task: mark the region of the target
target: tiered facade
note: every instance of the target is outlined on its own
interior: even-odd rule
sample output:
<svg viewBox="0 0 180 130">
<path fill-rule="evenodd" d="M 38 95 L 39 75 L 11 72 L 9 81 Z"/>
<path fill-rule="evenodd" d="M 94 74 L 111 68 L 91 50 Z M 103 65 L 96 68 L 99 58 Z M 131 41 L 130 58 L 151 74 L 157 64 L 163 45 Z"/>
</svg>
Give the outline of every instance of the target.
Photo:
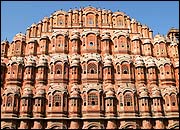
<svg viewBox="0 0 180 130">
<path fill-rule="evenodd" d="M 50 17 L 46 17 L 38 23 L 28 28 L 25 35 L 21 33 L 16 35 L 11 44 L 7 41 L 1 42 L 1 128 L 42 129 L 114 129 L 118 128 L 123 129 L 132 128 L 137 129 L 162 129 L 179 128 L 179 55 L 178 48 L 179 42 L 172 37 L 157 35 L 153 37 L 152 30 L 121 12 L 113 12 L 103 9 L 97 9 L 93 7 L 86 7 L 86 8 L 70 10 L 67 12 L 59 10 L 53 13 Z"/>
</svg>

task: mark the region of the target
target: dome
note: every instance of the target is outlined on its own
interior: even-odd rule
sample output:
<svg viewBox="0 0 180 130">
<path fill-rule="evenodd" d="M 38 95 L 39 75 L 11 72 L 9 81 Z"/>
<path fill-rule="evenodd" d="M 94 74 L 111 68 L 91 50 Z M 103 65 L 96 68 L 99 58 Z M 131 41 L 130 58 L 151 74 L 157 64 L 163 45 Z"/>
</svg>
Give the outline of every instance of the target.
<svg viewBox="0 0 180 130">
<path fill-rule="evenodd" d="M 38 66 L 47 66 L 48 60 L 43 56 L 42 55 L 39 59 L 39 61 L 37 65 Z"/>
<path fill-rule="evenodd" d="M 107 66 L 112 66 L 112 60 L 110 56 L 105 56 L 104 61 L 104 67 Z"/>
<path fill-rule="evenodd" d="M 137 36 L 133 36 L 132 38 L 132 42 L 134 40 L 139 40 L 140 38 L 140 37 L 136 35 Z"/>
<path fill-rule="evenodd" d="M 144 86 L 140 88 L 139 89 L 139 95 L 141 98 L 146 97 L 150 97 L 148 95 L 148 91 L 146 87 Z"/>
<path fill-rule="evenodd" d="M 80 59 L 78 55 L 74 55 L 71 57 L 71 61 L 70 66 L 79 66 L 80 62 Z"/>
<path fill-rule="evenodd" d="M 41 36 L 40 40 L 45 39 L 49 39 L 49 37 L 45 35 L 44 35 L 42 36 Z"/>
<path fill-rule="evenodd" d="M 73 39 L 78 40 L 80 37 L 80 33 L 76 30 L 75 29 L 72 33 L 72 35 L 71 40 L 75 40 Z"/>
<path fill-rule="evenodd" d="M 36 61 L 34 57 L 33 56 L 29 56 L 27 59 L 27 61 L 25 65 L 26 66 L 35 66 L 36 65 Z"/>
<path fill-rule="evenodd" d="M 46 92 L 45 89 L 41 88 L 37 88 L 36 92 L 35 97 L 45 97 Z"/>
<path fill-rule="evenodd" d="M 161 97 L 161 93 L 159 89 L 155 87 L 153 88 L 152 89 L 152 97 Z"/>
<path fill-rule="evenodd" d="M 107 31 L 103 31 L 102 38 L 102 40 L 110 40 L 111 38 L 110 39 L 111 36 L 109 32 Z"/>
<path fill-rule="evenodd" d="M 147 39 L 145 40 L 144 40 L 143 44 L 150 43 L 152 42 L 148 39 Z"/>
<path fill-rule="evenodd" d="M 142 58 L 139 56 L 137 57 L 136 57 L 135 61 L 135 65 L 136 67 L 140 67 L 144 66 L 144 62 Z"/>
<path fill-rule="evenodd" d="M 13 41 L 19 41 L 17 40 L 21 41 L 25 41 L 24 42 L 26 41 L 26 37 L 25 34 L 21 33 L 18 33 L 18 35 L 17 33 L 13 39 Z"/>
<path fill-rule="evenodd" d="M 71 88 L 70 98 L 71 97 L 80 97 L 80 90 L 78 86 L 79 85 L 74 84 Z"/>
<path fill-rule="evenodd" d="M 31 88 L 30 87 L 26 87 L 23 91 L 22 97 L 32 97 L 32 95 L 33 93 Z"/>
<path fill-rule="evenodd" d="M 113 91 L 110 90 L 106 93 L 106 97 L 114 97 L 115 96 Z"/>
<path fill-rule="evenodd" d="M 151 58 L 146 61 L 146 66 L 149 67 L 155 67 L 156 65 L 155 61 Z"/>
</svg>

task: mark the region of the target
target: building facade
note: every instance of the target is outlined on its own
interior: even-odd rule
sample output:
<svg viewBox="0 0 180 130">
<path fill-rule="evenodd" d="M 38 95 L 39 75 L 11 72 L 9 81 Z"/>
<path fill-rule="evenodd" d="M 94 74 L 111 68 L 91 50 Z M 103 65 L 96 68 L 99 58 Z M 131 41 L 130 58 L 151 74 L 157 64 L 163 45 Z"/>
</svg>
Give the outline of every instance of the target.
<svg viewBox="0 0 180 130">
<path fill-rule="evenodd" d="M 167 36 L 157 35 L 153 38 L 153 33 L 150 28 L 131 18 L 122 12 L 113 12 L 103 9 L 97 9 L 93 7 L 88 7 L 80 9 L 71 9 L 67 12 L 60 10 L 53 13 L 50 17 L 46 17 L 36 24 L 33 24 L 27 29 L 26 34 L 18 33 L 14 38 L 12 42 L 4 41 L 1 42 L 1 129 L 13 129 L 17 128 L 26 129 L 125 129 L 179 129 L 179 54 L 178 49 L 179 41 L 172 36 L 169 32 Z"/>
</svg>

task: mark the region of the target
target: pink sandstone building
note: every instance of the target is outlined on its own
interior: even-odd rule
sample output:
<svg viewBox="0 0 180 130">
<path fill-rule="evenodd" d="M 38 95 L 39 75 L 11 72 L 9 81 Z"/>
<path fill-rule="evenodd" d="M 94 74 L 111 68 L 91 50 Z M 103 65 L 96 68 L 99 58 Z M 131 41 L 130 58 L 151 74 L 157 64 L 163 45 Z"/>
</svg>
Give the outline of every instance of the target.
<svg viewBox="0 0 180 130">
<path fill-rule="evenodd" d="M 178 50 L 179 40 L 177 37 L 179 33 L 179 29 L 171 29 L 167 36 L 157 35 L 153 37 L 153 33 L 150 28 L 131 18 L 122 12 L 111 12 L 110 10 L 98 9 L 89 6 L 81 9 L 71 9 L 67 12 L 60 10 L 53 13 L 50 17 L 46 17 L 36 24 L 32 24 L 26 31 L 26 34 L 18 33 L 10 44 L 7 40 L 1 42 L 1 129 L 179 129 L 179 54 Z"/>
</svg>

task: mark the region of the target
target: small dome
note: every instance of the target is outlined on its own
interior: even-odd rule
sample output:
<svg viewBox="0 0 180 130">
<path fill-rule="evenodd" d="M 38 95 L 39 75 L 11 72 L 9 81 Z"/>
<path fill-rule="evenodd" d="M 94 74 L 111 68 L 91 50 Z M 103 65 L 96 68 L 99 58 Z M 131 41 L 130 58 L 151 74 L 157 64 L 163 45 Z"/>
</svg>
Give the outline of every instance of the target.
<svg viewBox="0 0 180 130">
<path fill-rule="evenodd" d="M 152 42 L 148 39 L 147 39 L 145 40 L 144 40 L 143 44 L 150 43 Z"/>
<path fill-rule="evenodd" d="M 45 89 L 41 88 L 37 88 L 36 92 L 35 97 L 44 97 L 46 93 Z"/>
<path fill-rule="evenodd" d="M 132 38 L 132 42 L 134 40 L 139 40 L 140 39 L 139 36 L 135 35 L 137 36 L 133 36 Z"/>
<path fill-rule="evenodd" d="M 47 66 L 48 60 L 43 56 L 41 56 L 39 60 L 39 64 L 38 62 L 37 66 Z"/>
<path fill-rule="evenodd" d="M 133 17 L 131 20 L 131 23 L 135 23 L 136 21 Z"/>
<path fill-rule="evenodd" d="M 148 95 L 148 91 L 146 87 L 144 86 L 140 88 L 139 89 L 139 95 L 141 98 L 144 97 L 150 97 Z"/>
<path fill-rule="evenodd" d="M 74 39 L 78 40 L 80 37 L 80 33 L 76 30 L 75 29 L 72 33 L 72 35 L 71 40 L 75 40 Z"/>
<path fill-rule="evenodd" d="M 151 58 L 147 60 L 146 65 L 148 67 L 155 67 L 156 65 L 155 61 Z"/>
<path fill-rule="evenodd" d="M 153 87 L 155 88 L 152 88 L 152 97 L 161 97 L 161 93 L 159 89 L 157 87 Z"/>
<path fill-rule="evenodd" d="M 32 95 L 33 93 L 31 88 L 30 87 L 26 87 L 23 91 L 22 97 L 32 97 Z"/>
<path fill-rule="evenodd" d="M 1 43 L 1 45 L 5 44 L 9 44 L 10 43 L 6 40 L 3 40 Z"/>
<path fill-rule="evenodd" d="M 70 96 L 73 97 L 80 97 L 80 90 L 78 86 L 79 85 L 73 85 L 71 89 L 71 91 Z"/>
<path fill-rule="evenodd" d="M 44 35 L 42 36 L 41 36 L 40 40 L 45 39 L 49 39 L 49 37 L 45 35 Z"/>
<path fill-rule="evenodd" d="M 111 60 L 110 56 L 106 56 L 104 59 L 104 66 L 112 66 L 112 58 Z"/>
<path fill-rule="evenodd" d="M 70 97 L 80 97 L 80 93 L 78 91 L 74 91 L 70 93 Z"/>
<path fill-rule="evenodd" d="M 27 61 L 25 65 L 26 66 L 35 66 L 36 65 L 36 61 L 34 57 L 30 56 L 27 58 Z"/>
<path fill-rule="evenodd" d="M 71 66 L 79 66 L 80 62 L 80 60 L 79 56 L 75 55 L 73 55 L 71 59 L 70 67 Z"/>
<path fill-rule="evenodd" d="M 21 41 L 25 41 L 26 39 L 26 38 L 25 34 L 21 33 L 17 33 L 19 34 L 16 34 L 13 40 L 14 41 L 19 41 L 17 40 Z"/>
<path fill-rule="evenodd" d="M 34 23 L 30 26 L 33 27 L 37 25 Z"/>
<path fill-rule="evenodd" d="M 144 62 L 142 58 L 139 56 L 135 59 L 135 66 L 137 67 L 144 66 Z"/>
<path fill-rule="evenodd" d="M 106 97 L 115 97 L 115 93 L 112 91 L 110 90 L 106 92 Z"/>
</svg>

